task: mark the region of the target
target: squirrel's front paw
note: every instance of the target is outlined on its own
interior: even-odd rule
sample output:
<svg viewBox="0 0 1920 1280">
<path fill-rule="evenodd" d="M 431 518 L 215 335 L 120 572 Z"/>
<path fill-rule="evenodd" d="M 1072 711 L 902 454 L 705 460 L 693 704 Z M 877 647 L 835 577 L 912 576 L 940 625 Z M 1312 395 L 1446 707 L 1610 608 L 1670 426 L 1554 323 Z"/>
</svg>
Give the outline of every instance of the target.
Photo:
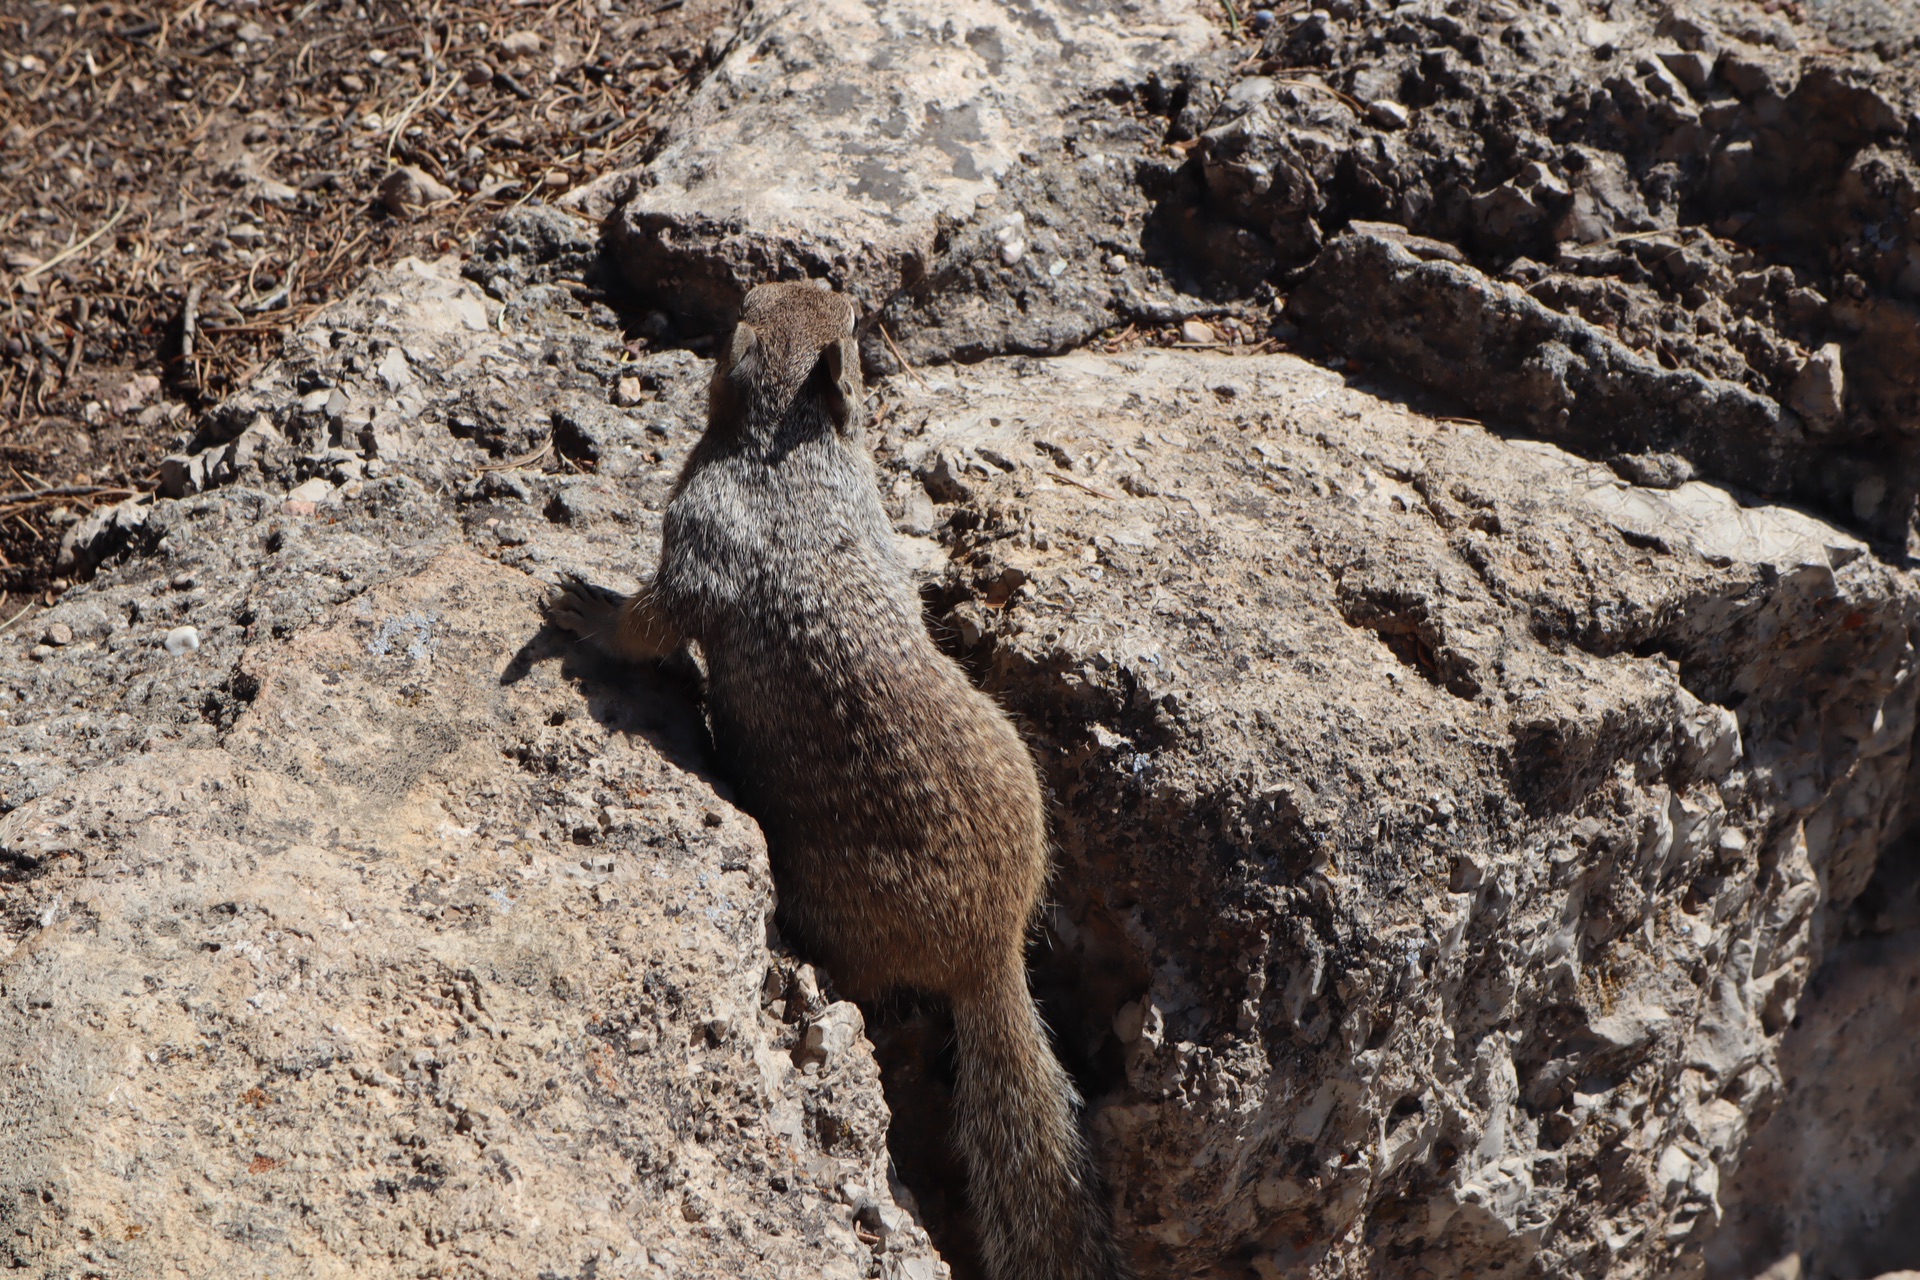
<svg viewBox="0 0 1920 1280">
<path fill-rule="evenodd" d="M 550 593 L 546 606 L 547 617 L 555 626 L 578 638 L 587 639 L 610 634 L 616 625 L 618 614 L 626 599 L 622 595 L 588 583 L 570 573 Z"/>
</svg>

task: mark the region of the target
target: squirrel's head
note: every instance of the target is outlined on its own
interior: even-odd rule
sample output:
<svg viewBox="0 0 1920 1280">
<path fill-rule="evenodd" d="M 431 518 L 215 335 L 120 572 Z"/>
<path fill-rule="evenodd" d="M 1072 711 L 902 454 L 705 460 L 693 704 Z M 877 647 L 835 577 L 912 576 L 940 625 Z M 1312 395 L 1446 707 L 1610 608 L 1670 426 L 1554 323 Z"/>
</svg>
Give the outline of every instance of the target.
<svg viewBox="0 0 1920 1280">
<path fill-rule="evenodd" d="M 844 434 L 855 430 L 863 396 L 858 349 L 855 337 L 856 308 L 849 298 L 831 291 L 825 280 L 760 284 L 746 295 L 738 324 L 716 362 L 711 387 L 710 425 L 735 425 L 751 431 L 772 434 L 789 425 L 804 431 L 818 423 Z"/>
</svg>

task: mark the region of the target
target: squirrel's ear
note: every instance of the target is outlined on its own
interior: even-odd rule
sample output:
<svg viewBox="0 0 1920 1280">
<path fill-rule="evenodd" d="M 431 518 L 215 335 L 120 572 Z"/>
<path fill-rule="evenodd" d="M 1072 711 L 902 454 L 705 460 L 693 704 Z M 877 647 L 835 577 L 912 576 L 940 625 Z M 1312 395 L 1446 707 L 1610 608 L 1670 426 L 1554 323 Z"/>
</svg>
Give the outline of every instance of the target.
<svg viewBox="0 0 1920 1280">
<path fill-rule="evenodd" d="M 759 345 L 756 331 L 747 322 L 743 321 L 736 325 L 722 364 L 722 370 L 726 376 L 731 377 L 747 362 L 757 358 Z"/>
<path fill-rule="evenodd" d="M 819 398 L 838 431 L 843 433 L 851 429 L 854 407 L 853 398 L 857 391 L 849 380 L 848 359 L 857 359 L 857 355 L 849 356 L 850 341 L 833 342 L 825 348 L 816 369 Z"/>
</svg>

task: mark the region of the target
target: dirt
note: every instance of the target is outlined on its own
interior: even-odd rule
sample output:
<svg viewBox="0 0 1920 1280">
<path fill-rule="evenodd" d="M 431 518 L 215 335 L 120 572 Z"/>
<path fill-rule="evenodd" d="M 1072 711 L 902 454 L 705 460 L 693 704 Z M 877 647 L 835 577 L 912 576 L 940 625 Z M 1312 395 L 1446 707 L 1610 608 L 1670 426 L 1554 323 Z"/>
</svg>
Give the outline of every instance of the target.
<svg viewBox="0 0 1920 1280">
<path fill-rule="evenodd" d="M 655 136 L 657 104 L 674 96 L 708 64 L 707 42 L 734 9 L 729 0 L 652 0 L 615 14 L 591 4 L 452 3 L 431 7 L 349 0 L 62 6 L 9 0 L 0 6 L 0 182 L 10 194 L 0 214 L 0 605 L 0 623 L 54 583 L 53 550 L 61 531 L 96 505 L 154 485 L 156 464 L 195 415 L 246 383 L 301 321 L 351 290 L 369 269 L 407 254 L 467 253 L 498 212 L 634 162 Z M 429 203 L 382 202 L 382 180 L 405 165 L 427 175 Z"/>
</svg>

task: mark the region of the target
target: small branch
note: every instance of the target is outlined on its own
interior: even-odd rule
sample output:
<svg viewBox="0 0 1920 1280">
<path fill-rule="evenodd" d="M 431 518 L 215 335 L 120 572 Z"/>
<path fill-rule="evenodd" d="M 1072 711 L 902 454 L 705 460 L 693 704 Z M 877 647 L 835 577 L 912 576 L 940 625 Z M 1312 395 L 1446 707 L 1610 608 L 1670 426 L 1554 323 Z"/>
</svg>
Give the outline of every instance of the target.
<svg viewBox="0 0 1920 1280">
<path fill-rule="evenodd" d="M 84 355 L 86 332 L 90 314 L 90 301 L 84 294 L 76 301 L 74 323 L 74 334 L 68 358 L 63 375 L 63 384 L 70 384 L 75 377 Z"/>
<path fill-rule="evenodd" d="M 885 323 L 879 323 L 879 328 L 888 347 L 903 369 L 911 375 L 916 382 L 924 389 L 928 389 L 928 384 L 917 371 L 908 361 L 895 342 Z"/>
<path fill-rule="evenodd" d="M 133 496 L 141 491 L 121 486 L 72 485 L 46 487 L 37 489 L 0 494 L 0 507 L 58 498 L 74 498 L 114 494 Z"/>
<path fill-rule="evenodd" d="M 190 285 L 182 313 L 182 333 L 180 345 L 180 355 L 183 362 L 190 361 L 194 354 L 198 312 L 203 289 L 202 283 L 196 280 Z"/>
<path fill-rule="evenodd" d="M 1046 471 L 1041 473 L 1053 480 L 1073 486 L 1101 498 L 1112 501 L 1120 501 L 1120 495 L 1091 484 L 1059 471 Z"/>
</svg>

